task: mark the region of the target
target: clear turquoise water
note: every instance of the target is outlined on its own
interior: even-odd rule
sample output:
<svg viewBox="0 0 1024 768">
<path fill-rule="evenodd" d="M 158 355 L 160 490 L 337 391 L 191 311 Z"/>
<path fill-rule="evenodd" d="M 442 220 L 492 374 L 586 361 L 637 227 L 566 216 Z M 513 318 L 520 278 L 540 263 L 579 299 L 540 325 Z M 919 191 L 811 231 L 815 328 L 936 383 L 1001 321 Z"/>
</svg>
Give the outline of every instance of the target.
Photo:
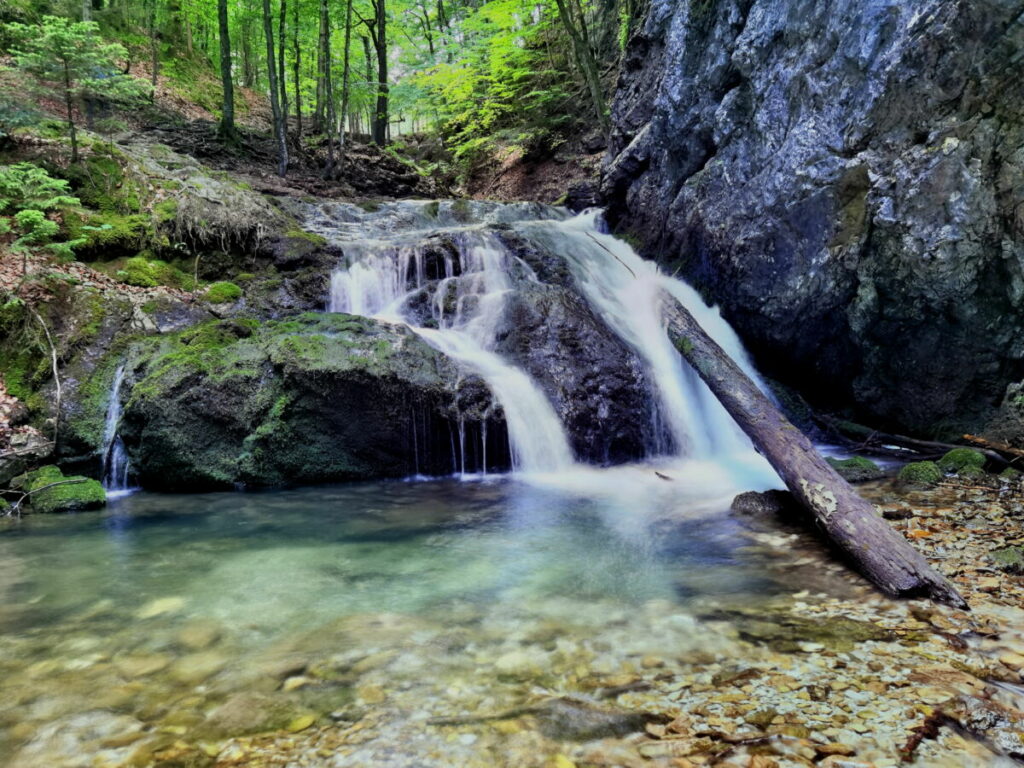
<svg viewBox="0 0 1024 768">
<path fill-rule="evenodd" d="M 62 517 L 30 517 L 0 533 L 0 720 L 0 754 L 23 766 L 61 749 L 87 755 L 97 746 L 85 737 L 68 741 L 77 715 L 100 708 L 156 729 L 175 708 L 186 707 L 196 721 L 233 692 L 267 688 L 251 673 L 271 654 L 298 647 L 310 658 L 390 648 L 407 655 L 404 687 L 422 686 L 421 701 L 455 674 L 485 689 L 500 676 L 480 670 L 481 659 L 523 652 L 550 655 L 550 645 L 536 648 L 517 636 L 555 625 L 566 643 L 558 662 L 570 669 L 577 659 L 594 664 L 593 641 L 604 632 L 628 633 L 631 613 L 653 605 L 652 616 L 686 615 L 696 603 L 755 602 L 785 589 L 773 580 L 768 563 L 751 550 L 742 525 L 727 513 L 729 493 L 688 503 L 684 485 L 656 480 L 648 469 L 584 475 L 569 483 L 531 483 L 509 478 L 378 483 L 247 494 L 162 495 L 139 493 L 115 500 L 104 512 Z M 178 633 L 196 620 L 217 628 L 217 642 L 201 652 L 215 656 L 209 678 L 176 679 L 170 670 L 197 650 L 182 647 Z M 676 654 L 700 632 L 689 623 L 657 635 L 637 625 L 642 650 Z M 429 639 L 456 630 L 462 639 L 450 652 Z M 38 745 L 50 726 L 64 730 L 65 742 Z M 125 664 L 139 658 L 161 660 L 153 671 L 138 671 Z M 395 636 L 383 639 L 375 619 L 384 615 Z M 348 619 L 343 636 L 320 629 Z"/>
</svg>

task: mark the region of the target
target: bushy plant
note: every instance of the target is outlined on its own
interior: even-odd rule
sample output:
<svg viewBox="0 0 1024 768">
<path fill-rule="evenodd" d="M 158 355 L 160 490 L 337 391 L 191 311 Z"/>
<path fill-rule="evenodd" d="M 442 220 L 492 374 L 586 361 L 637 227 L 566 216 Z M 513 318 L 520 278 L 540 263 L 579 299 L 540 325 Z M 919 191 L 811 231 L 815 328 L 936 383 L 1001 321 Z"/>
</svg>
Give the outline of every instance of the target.
<svg viewBox="0 0 1024 768">
<path fill-rule="evenodd" d="M 29 162 L 0 167 L 0 236 L 13 234 L 12 250 L 23 255 L 23 271 L 27 271 L 27 257 L 33 250 L 43 248 L 61 257 L 70 257 L 74 248 L 83 240 L 54 241 L 60 230 L 60 225 L 47 214 L 62 207 L 79 205 L 78 199 L 70 195 L 69 185 L 66 181 L 52 177 L 43 169 Z"/>
</svg>

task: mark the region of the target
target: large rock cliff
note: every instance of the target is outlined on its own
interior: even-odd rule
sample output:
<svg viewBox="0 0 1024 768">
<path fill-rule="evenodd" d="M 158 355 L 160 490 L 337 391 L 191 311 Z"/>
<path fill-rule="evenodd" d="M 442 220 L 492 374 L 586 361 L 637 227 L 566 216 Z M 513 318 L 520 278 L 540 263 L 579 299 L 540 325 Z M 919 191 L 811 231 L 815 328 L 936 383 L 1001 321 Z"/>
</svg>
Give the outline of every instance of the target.
<svg viewBox="0 0 1024 768">
<path fill-rule="evenodd" d="M 737 328 L 766 373 L 796 386 L 813 400 L 831 406 L 855 405 L 860 418 L 906 430 L 940 432 L 980 426 L 1000 401 L 1008 384 L 1024 377 L 1024 5 L 1016 0 L 652 0 L 646 20 L 627 48 L 614 110 L 614 129 L 603 185 L 613 225 L 641 240 L 646 253 L 691 279 Z"/>
</svg>

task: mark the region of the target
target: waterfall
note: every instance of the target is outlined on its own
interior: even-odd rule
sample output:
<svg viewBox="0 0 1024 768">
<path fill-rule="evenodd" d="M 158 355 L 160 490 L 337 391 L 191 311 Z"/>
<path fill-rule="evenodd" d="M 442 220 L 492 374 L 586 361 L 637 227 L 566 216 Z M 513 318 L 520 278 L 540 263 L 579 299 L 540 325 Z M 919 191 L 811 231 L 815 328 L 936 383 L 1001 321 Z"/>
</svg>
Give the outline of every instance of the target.
<svg viewBox="0 0 1024 768">
<path fill-rule="evenodd" d="M 120 394 L 125 372 L 125 365 L 121 364 L 117 369 L 111 387 L 104 428 L 102 479 L 104 488 L 109 492 L 123 492 L 129 489 L 128 480 L 130 463 L 122 441 L 118 434 L 122 410 Z"/>
<path fill-rule="evenodd" d="M 627 243 L 599 231 L 599 211 L 592 210 L 569 220 L 555 223 L 540 222 L 521 225 L 530 237 L 566 260 L 580 289 L 609 326 L 640 355 L 647 365 L 653 378 L 661 417 L 667 430 L 670 452 L 701 460 L 713 460 L 748 452 L 751 448 L 749 441 L 697 374 L 681 357 L 668 339 L 662 317 L 660 296 L 662 289 L 681 302 L 713 340 L 757 383 L 759 379 L 737 335 L 715 308 L 707 306 L 693 288 L 682 281 L 664 275 L 655 263 L 640 258 Z"/>
<path fill-rule="evenodd" d="M 429 344 L 483 379 L 506 414 L 513 468 L 533 472 L 566 469 L 574 463 L 565 429 L 543 390 L 529 374 L 495 352 L 496 334 L 509 294 L 526 281 L 539 281 L 531 268 L 506 247 L 488 223 L 510 229 L 542 253 L 564 262 L 577 290 L 613 333 L 634 351 L 646 369 L 655 416 L 646 445 L 647 457 L 674 457 L 696 462 L 710 462 L 758 487 L 776 475 L 692 368 L 682 359 L 667 337 L 660 305 L 663 290 L 680 301 L 707 332 L 755 382 L 759 380 L 738 337 L 715 308 L 707 306 L 691 286 L 663 274 L 655 263 L 640 258 L 627 244 L 603 232 L 599 210 L 572 217 L 550 206 L 472 203 L 457 212 L 458 203 L 390 203 L 370 214 L 346 204 L 324 204 L 306 216 L 306 227 L 339 244 L 347 260 L 332 275 L 328 309 L 406 323 Z"/>
<path fill-rule="evenodd" d="M 526 372 L 509 363 L 493 350 L 496 328 L 502 316 L 505 300 L 517 279 L 536 279 L 527 265 L 510 254 L 493 234 L 481 229 L 453 224 L 451 217 L 435 216 L 432 221 L 444 220 L 458 252 L 450 252 L 425 238 L 422 230 L 394 234 L 378 231 L 376 239 L 353 242 L 343 239 L 347 263 L 332 274 L 328 311 L 365 315 L 405 324 L 436 349 L 482 378 L 504 411 L 514 469 L 529 472 L 552 472 L 572 466 L 574 459 L 564 427 L 543 391 Z M 410 301 L 431 280 L 438 282 L 427 312 L 417 314 Z M 489 211 L 508 219 L 511 207 L 491 207 Z M 339 230 L 329 225 L 318 232 L 338 238 Z M 429 218 L 422 214 L 411 217 L 419 225 Z M 457 464 L 465 473 L 465 458 Z M 464 446 L 460 446 L 459 456 L 464 458 Z"/>
</svg>

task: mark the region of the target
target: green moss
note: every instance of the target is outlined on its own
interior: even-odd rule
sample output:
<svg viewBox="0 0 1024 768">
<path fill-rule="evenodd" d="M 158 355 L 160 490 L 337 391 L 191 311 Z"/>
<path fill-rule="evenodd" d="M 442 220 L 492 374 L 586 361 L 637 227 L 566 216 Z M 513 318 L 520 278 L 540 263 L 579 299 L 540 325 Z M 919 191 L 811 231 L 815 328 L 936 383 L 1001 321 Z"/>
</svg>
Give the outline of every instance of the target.
<svg viewBox="0 0 1024 768">
<path fill-rule="evenodd" d="M 999 478 L 1012 481 L 1018 479 L 1022 473 L 1018 470 L 1011 467 L 1008 467 L 999 473 Z"/>
<path fill-rule="evenodd" d="M 115 257 L 126 252 L 139 252 L 151 239 L 153 225 L 149 216 L 138 214 L 129 215 L 107 212 L 83 216 L 68 216 L 65 221 L 70 239 L 81 239 L 85 242 L 78 248 L 80 252 L 91 251 L 101 258 L 105 255 L 109 254 Z"/>
<path fill-rule="evenodd" d="M 25 490 L 31 492 L 29 500 L 33 512 L 46 514 L 97 509 L 106 504 L 106 494 L 100 483 L 96 480 L 79 476 L 65 477 L 57 467 L 45 467 L 31 474 L 24 486 Z"/>
<path fill-rule="evenodd" d="M 323 236 L 313 233 L 308 232 L 296 227 L 288 230 L 283 236 L 287 238 L 304 240 L 318 247 L 326 246 L 329 242 Z"/>
<path fill-rule="evenodd" d="M 880 467 L 874 462 L 862 456 L 856 456 L 845 459 L 838 459 L 831 457 L 826 458 L 827 463 L 835 469 L 843 477 L 849 481 L 857 482 L 880 477 L 883 473 Z"/>
<path fill-rule="evenodd" d="M 10 514 L 11 504 L 4 498 L 0 497 L 0 517 L 4 517 Z"/>
<path fill-rule="evenodd" d="M 203 296 L 209 302 L 215 304 L 234 302 L 242 296 L 242 289 L 232 282 L 222 281 L 211 284 Z"/>
<path fill-rule="evenodd" d="M 248 282 L 255 279 L 256 275 L 254 273 L 246 272 L 240 272 L 234 278 L 236 283 L 243 283 Z"/>
<path fill-rule="evenodd" d="M 190 290 L 194 287 L 194 278 L 182 270 L 161 260 L 149 258 L 145 255 L 140 255 L 125 260 L 119 263 L 112 263 L 115 277 L 126 284 L 142 287 L 155 287 L 161 285 Z"/>
<path fill-rule="evenodd" d="M 998 569 L 1008 572 L 1019 574 L 1024 573 L 1024 548 L 1014 546 L 991 552 L 990 556 Z"/>
<path fill-rule="evenodd" d="M 681 337 L 676 340 L 675 345 L 678 351 L 685 356 L 688 356 L 694 349 L 692 341 L 685 337 Z"/>
<path fill-rule="evenodd" d="M 936 463 L 931 461 L 923 461 L 906 464 L 900 471 L 898 478 L 900 482 L 910 485 L 921 486 L 929 486 L 937 483 L 943 478 L 944 473 Z"/>
<path fill-rule="evenodd" d="M 946 472 L 962 473 L 966 469 L 973 468 L 980 471 L 984 466 L 986 460 L 984 455 L 978 451 L 970 448 L 956 448 L 951 450 L 947 453 L 937 462 L 939 467 Z"/>
<path fill-rule="evenodd" d="M 126 175 L 120 153 L 106 145 L 95 144 L 93 153 L 66 169 L 65 174 L 71 183 L 76 195 L 86 206 L 98 209 L 102 212 L 129 214 L 142 212 L 139 185 Z"/>
</svg>

